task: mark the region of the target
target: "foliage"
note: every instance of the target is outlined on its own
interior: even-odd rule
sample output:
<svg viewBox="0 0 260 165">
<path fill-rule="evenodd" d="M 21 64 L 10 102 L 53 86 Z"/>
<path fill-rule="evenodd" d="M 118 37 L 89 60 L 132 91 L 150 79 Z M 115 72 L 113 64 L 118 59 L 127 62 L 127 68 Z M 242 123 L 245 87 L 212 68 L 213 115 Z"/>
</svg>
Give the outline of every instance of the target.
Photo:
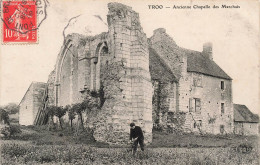
<svg viewBox="0 0 260 165">
<path fill-rule="evenodd" d="M 61 128 L 62 128 L 62 124 L 61 119 L 66 113 L 66 109 L 65 108 L 52 105 L 53 106 L 48 106 L 46 109 L 47 114 L 49 117 L 49 125 L 53 125 L 51 126 L 55 127 L 53 120 L 53 117 L 56 116 L 60 119 L 59 120 Z"/>
<path fill-rule="evenodd" d="M 66 113 L 66 110 L 68 110 L 62 107 L 58 107 L 60 106 L 54 108 L 54 116 L 58 117 L 59 119 L 63 117 Z"/>
<path fill-rule="evenodd" d="M 0 122 L 2 122 L 3 120 L 4 124 L 8 124 L 9 125 L 10 124 L 9 120 L 9 116 L 7 112 L 3 109 L 0 109 Z"/>
<path fill-rule="evenodd" d="M 93 91 L 87 90 L 86 91 L 83 96 L 83 100 L 84 99 L 82 103 L 80 105 L 83 110 L 84 108 L 84 111 L 88 114 L 93 110 L 99 108 L 100 102 L 99 104 L 99 99 L 97 97 L 93 97 Z"/>
<path fill-rule="evenodd" d="M 79 117 L 81 124 L 81 125 L 84 131 L 83 117 L 82 114 L 84 111 L 87 114 L 91 113 L 92 111 L 97 109 L 100 108 L 100 104 L 99 97 L 97 92 L 91 91 L 87 89 L 86 89 L 84 93 L 82 94 L 83 100 L 81 103 L 76 103 L 71 106 L 68 106 L 65 108 L 68 112 L 69 118 L 71 122 L 71 128 L 72 126 L 72 120 L 76 118 L 75 117 L 76 113 Z"/>
<path fill-rule="evenodd" d="M 81 113 L 84 109 L 83 110 L 80 103 L 76 103 L 71 106 L 71 111 L 72 111 L 77 114 Z"/>
<path fill-rule="evenodd" d="M 10 137 L 10 126 L 8 125 L 4 125 L 0 124 L 0 137 L 2 138 L 6 138 Z"/>
<path fill-rule="evenodd" d="M 113 99 L 117 94 L 121 94 L 122 90 L 120 87 L 121 78 L 123 78 L 126 74 L 126 69 L 124 65 L 124 61 L 122 60 L 123 61 L 113 62 L 112 62 L 108 64 L 101 68 L 101 81 L 102 91 L 99 91 L 103 94 L 102 97 L 103 101 L 107 99 Z"/>
<path fill-rule="evenodd" d="M 3 109 L 9 114 L 14 114 L 18 113 L 19 109 L 19 106 L 15 103 L 8 103 L 8 104 L 2 107 L 2 109 Z"/>
<path fill-rule="evenodd" d="M 208 121 L 209 124 L 211 124 L 215 123 L 216 119 L 216 117 L 214 118 L 215 117 L 210 117 Z"/>
<path fill-rule="evenodd" d="M 84 113 L 85 109 L 83 105 L 81 104 L 83 103 L 77 103 L 72 105 L 70 111 L 71 109 L 71 113 L 76 113 L 78 115 L 81 122 L 82 129 L 84 130 L 83 120 L 82 113 L 83 111 Z M 72 120 L 71 122 L 71 127 L 72 125 Z M 77 129 L 78 131 L 78 128 Z"/>
<path fill-rule="evenodd" d="M 62 125 L 62 121 L 61 120 L 63 119 L 61 119 L 66 113 L 67 108 L 65 108 L 57 106 L 58 107 L 54 107 L 53 111 L 54 109 L 54 115 L 59 118 L 60 127 L 63 129 Z"/>
<path fill-rule="evenodd" d="M 18 125 L 10 125 L 10 136 L 13 136 L 21 133 L 22 132 L 20 126 Z"/>
<path fill-rule="evenodd" d="M 54 117 L 56 106 L 48 106 L 46 109 L 48 116 Z"/>
<path fill-rule="evenodd" d="M 75 112 L 70 105 L 66 105 L 65 108 L 68 113 L 68 115 L 70 122 L 70 126 L 72 129 L 72 123 L 76 116 L 76 113 Z"/>
<path fill-rule="evenodd" d="M 217 164 L 258 164 L 258 155 L 255 147 L 251 153 L 241 155 L 237 153 L 231 148 L 201 148 L 197 149 L 191 148 L 187 149 L 179 148 L 146 148 L 145 152 L 138 151 L 135 157 L 132 156 L 131 152 L 124 148 L 96 148 L 88 146 L 80 145 L 67 146 L 67 145 L 54 146 L 44 145 L 39 146 L 31 145 L 23 145 L 12 143 L 7 144 L 3 144 L 1 150 L 2 148 L 2 164 L 41 164 L 45 163 L 58 164 L 138 164 L 197 164 L 195 165 L 204 164 L 208 164 L 212 165 Z"/>
<path fill-rule="evenodd" d="M 76 115 L 75 111 L 73 111 L 72 107 L 70 105 L 66 105 L 68 106 L 65 106 L 66 111 L 68 112 L 69 120 L 71 120 L 75 119 L 75 115 Z"/>
<path fill-rule="evenodd" d="M 16 135 L 21 133 L 22 132 L 19 125 L 1 125 L 0 128 L 0 134 L 4 137 L 2 138 L 6 138 L 8 139 Z"/>
<path fill-rule="evenodd" d="M 67 130 L 65 129 L 52 132 L 48 131 L 41 126 L 22 126 L 23 133 L 19 134 L 19 140 L 14 136 L 15 141 L 8 140 L 3 142 L 0 149 L 1 151 L 1 164 L 86 164 L 231 164 L 257 164 L 258 156 L 256 144 L 252 143 L 253 142 L 258 143 L 258 137 L 254 136 L 244 136 L 228 135 L 228 137 L 221 135 L 206 135 L 200 136 L 191 134 L 181 135 L 177 135 L 160 132 L 153 132 L 153 143 L 145 148 L 145 152 L 138 151 L 136 157 L 133 157 L 126 146 L 120 147 L 115 147 L 95 142 L 90 132 L 85 132 L 76 137 Z M 244 153 L 244 148 L 253 148 L 251 149 Z"/>
</svg>

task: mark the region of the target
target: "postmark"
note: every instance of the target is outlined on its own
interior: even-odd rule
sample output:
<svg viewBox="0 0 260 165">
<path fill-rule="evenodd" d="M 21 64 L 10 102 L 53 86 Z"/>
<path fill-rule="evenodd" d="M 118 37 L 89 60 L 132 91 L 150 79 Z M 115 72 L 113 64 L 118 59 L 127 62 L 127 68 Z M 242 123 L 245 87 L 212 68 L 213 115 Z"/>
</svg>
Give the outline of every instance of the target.
<svg viewBox="0 0 260 165">
<path fill-rule="evenodd" d="M 46 17 L 46 1 L 44 0 L 5 0 L 1 2 L 2 24 L 2 41 L 4 44 L 13 43 L 37 43 L 38 41 L 38 29 L 41 24 Z"/>
</svg>

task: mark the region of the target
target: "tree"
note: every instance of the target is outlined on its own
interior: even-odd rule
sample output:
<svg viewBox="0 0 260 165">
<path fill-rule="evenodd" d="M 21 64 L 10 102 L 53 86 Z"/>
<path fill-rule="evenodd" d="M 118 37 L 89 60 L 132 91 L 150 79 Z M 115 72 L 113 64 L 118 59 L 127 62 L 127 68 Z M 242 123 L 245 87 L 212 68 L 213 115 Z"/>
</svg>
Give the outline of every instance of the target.
<svg viewBox="0 0 260 165">
<path fill-rule="evenodd" d="M 19 106 L 15 103 L 9 103 L 2 108 L 5 109 L 8 114 L 14 114 L 18 113 L 19 109 Z"/>
<path fill-rule="evenodd" d="M 9 119 L 9 115 L 8 114 L 5 110 L 1 108 L 0 111 L 0 122 L 2 122 L 3 120 L 4 124 L 6 124 L 10 125 Z"/>
<path fill-rule="evenodd" d="M 68 106 L 65 106 L 65 108 L 68 113 L 68 115 L 70 122 L 71 129 L 72 129 L 72 125 L 74 118 L 75 120 L 76 113 L 75 112 L 70 105 L 66 105 Z"/>
<path fill-rule="evenodd" d="M 97 93 L 94 91 L 90 92 L 92 91 L 88 90 L 84 93 L 83 98 L 83 102 L 81 104 L 82 109 L 85 109 L 85 111 L 88 115 L 93 109 L 99 108 L 101 107 L 99 95 L 101 94 Z"/>
<path fill-rule="evenodd" d="M 54 126 L 54 120 L 53 122 L 54 112 L 56 107 L 54 106 L 48 106 L 46 109 L 49 120 L 48 118 L 48 123 L 49 127 L 48 125 L 49 128 L 48 128 L 50 131 L 50 127 L 51 125 Z"/>
<path fill-rule="evenodd" d="M 83 108 L 81 103 L 75 103 L 77 104 L 73 104 L 71 110 L 72 108 L 72 111 L 78 115 L 80 119 L 82 128 L 84 131 L 84 127 L 82 113 L 85 109 L 84 108 L 84 106 Z"/>
<path fill-rule="evenodd" d="M 62 118 L 66 113 L 66 108 L 64 108 L 60 106 L 54 106 L 54 116 L 55 116 L 59 118 L 59 121 L 61 129 L 63 129 L 62 124 Z"/>
</svg>

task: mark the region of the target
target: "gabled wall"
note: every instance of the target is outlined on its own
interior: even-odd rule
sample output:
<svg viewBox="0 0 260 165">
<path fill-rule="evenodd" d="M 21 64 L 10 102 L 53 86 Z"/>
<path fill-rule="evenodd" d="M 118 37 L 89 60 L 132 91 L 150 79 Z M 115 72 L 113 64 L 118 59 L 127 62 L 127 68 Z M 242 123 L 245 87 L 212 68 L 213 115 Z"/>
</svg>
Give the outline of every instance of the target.
<svg viewBox="0 0 260 165">
<path fill-rule="evenodd" d="M 33 117 L 33 88 L 31 84 L 30 86 L 24 97 L 19 106 L 19 124 L 22 125 L 33 125 L 34 118 Z"/>
<path fill-rule="evenodd" d="M 167 125 L 168 121 L 168 126 L 172 123 L 169 123 L 169 118 L 173 118 L 170 115 L 176 118 L 176 113 L 180 113 L 185 114 L 185 123 L 182 122 L 183 126 L 183 131 L 188 132 L 211 133 L 216 134 L 220 133 L 220 127 L 224 128 L 224 133 L 232 133 L 233 127 L 233 117 L 232 94 L 232 81 L 230 80 L 205 75 L 200 73 L 192 72 L 187 72 L 187 62 L 188 54 L 195 52 L 190 50 L 181 48 L 177 46 L 173 39 L 166 33 L 165 29 L 160 29 L 154 30 L 154 34 L 149 40 L 149 45 L 161 58 L 166 63 L 173 73 L 177 79 L 176 90 L 176 97 L 175 114 L 169 113 L 161 116 L 161 125 Z M 194 98 L 200 99 L 200 112 L 194 112 L 194 102 Z M 193 82 L 196 77 L 201 77 L 202 85 L 198 86 L 194 86 L 194 82 Z M 225 90 L 221 90 L 220 84 L 223 80 L 225 84 Z M 225 113 L 221 114 L 221 103 L 225 103 L 224 104 Z M 166 92 L 160 92 L 167 95 L 167 96 L 160 95 L 162 97 L 170 98 L 170 93 L 168 96 Z M 161 107 L 169 101 L 168 99 L 161 103 Z M 161 111 L 160 108 L 156 111 Z M 163 87 L 161 90 L 163 91 Z"/>
<path fill-rule="evenodd" d="M 198 132 L 202 131 L 204 133 L 221 134 L 220 127 L 224 127 L 223 133 L 233 133 L 233 117 L 232 94 L 232 81 L 230 80 L 223 79 L 196 73 L 189 72 L 190 82 L 190 88 L 189 86 L 190 91 L 188 95 L 190 99 L 188 105 L 189 109 L 185 125 L 188 131 L 189 127 L 193 131 Z M 201 110 L 195 111 L 194 99 L 200 99 L 200 106 Z M 201 85 L 195 86 L 193 80 L 199 76 L 201 77 Z M 224 81 L 225 86 L 224 90 L 221 89 L 221 81 Z M 194 123 L 199 124 L 200 120 L 202 122 L 199 129 L 197 125 L 194 129 Z M 224 113 L 221 112 L 221 103 L 224 103 Z"/>
<path fill-rule="evenodd" d="M 259 128 L 258 130 L 259 123 L 239 122 L 234 122 L 234 133 L 240 135 L 258 135 L 259 133 Z"/>
<path fill-rule="evenodd" d="M 33 82 L 28 89 L 20 104 L 19 105 L 19 124 L 22 125 L 33 125 L 37 114 L 39 109 L 43 106 L 44 102 L 43 103 L 43 98 L 46 87 L 46 83 Z"/>
</svg>

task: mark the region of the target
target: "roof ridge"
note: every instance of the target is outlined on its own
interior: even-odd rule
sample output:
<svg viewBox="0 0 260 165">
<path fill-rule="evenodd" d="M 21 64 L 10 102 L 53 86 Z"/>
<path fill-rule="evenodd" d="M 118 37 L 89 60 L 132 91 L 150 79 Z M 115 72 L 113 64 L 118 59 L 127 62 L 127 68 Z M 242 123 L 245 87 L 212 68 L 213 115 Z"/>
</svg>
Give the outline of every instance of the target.
<svg viewBox="0 0 260 165">
<path fill-rule="evenodd" d="M 232 80 L 232 78 L 213 60 L 209 59 L 202 55 L 202 52 L 194 51 L 190 50 L 186 52 L 187 56 L 187 71 L 190 72 L 195 72 L 210 76 L 231 80 Z"/>
</svg>

